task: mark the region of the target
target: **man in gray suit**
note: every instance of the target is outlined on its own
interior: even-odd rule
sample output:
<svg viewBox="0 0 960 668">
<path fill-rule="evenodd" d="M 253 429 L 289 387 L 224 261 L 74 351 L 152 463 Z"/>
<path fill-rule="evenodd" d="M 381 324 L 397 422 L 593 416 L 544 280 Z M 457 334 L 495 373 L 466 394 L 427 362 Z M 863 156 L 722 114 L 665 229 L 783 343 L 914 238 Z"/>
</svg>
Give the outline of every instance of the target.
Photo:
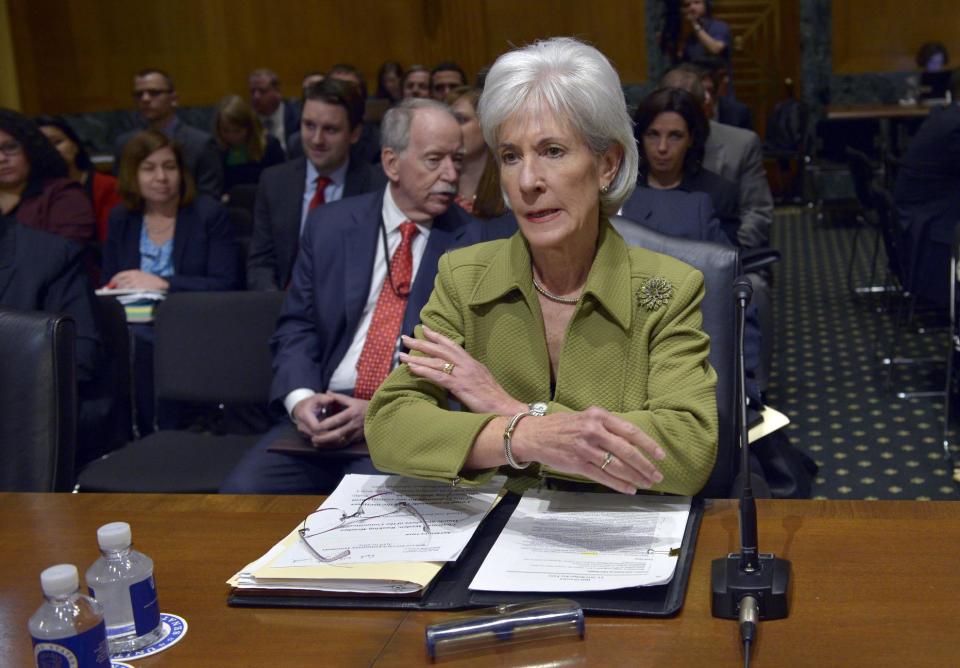
<svg viewBox="0 0 960 668">
<path fill-rule="evenodd" d="M 133 95 L 136 100 L 141 127 L 118 136 L 115 148 L 115 167 L 119 167 L 122 151 L 128 140 L 139 131 L 150 128 L 162 132 L 181 145 L 186 165 L 193 177 L 199 192 L 219 199 L 222 193 L 224 181 L 222 164 L 217 144 L 210 134 L 180 121 L 175 114 L 178 98 L 171 76 L 161 70 L 150 68 L 135 74 Z"/>
<path fill-rule="evenodd" d="M 773 200 L 762 161 L 762 145 L 758 135 L 754 132 L 724 124 L 711 120 L 709 137 L 706 143 L 703 167 L 732 181 L 738 185 L 741 224 L 737 234 L 737 240 L 742 248 L 749 249 L 769 246 L 769 236 L 773 215 Z M 707 114 L 709 105 L 702 83 L 699 69 L 689 65 L 681 65 L 668 72 L 661 81 L 661 86 L 684 89 L 691 93 Z"/>
</svg>

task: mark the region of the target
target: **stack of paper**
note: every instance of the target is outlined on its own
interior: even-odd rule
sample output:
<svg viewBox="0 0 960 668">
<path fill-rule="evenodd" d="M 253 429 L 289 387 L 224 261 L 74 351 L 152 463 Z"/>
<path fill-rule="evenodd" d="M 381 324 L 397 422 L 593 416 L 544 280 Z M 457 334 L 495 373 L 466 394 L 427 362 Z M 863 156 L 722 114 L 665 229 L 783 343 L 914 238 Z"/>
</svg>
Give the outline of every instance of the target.
<svg viewBox="0 0 960 668">
<path fill-rule="evenodd" d="M 346 475 L 338 487 L 306 521 L 308 546 L 299 533 L 302 523 L 260 558 L 248 565 L 227 582 L 244 593 L 321 592 L 391 594 L 415 594 L 423 590 L 439 572 L 445 562 L 457 559 L 484 518 L 499 498 L 505 478 L 499 477 L 480 487 L 471 488 L 394 476 Z M 329 560 L 325 563 L 317 555 Z"/>
<path fill-rule="evenodd" d="M 154 318 L 154 311 L 156 304 L 166 298 L 166 291 L 110 288 L 103 288 L 96 291 L 97 296 L 108 295 L 116 296 L 118 302 L 124 306 L 128 323 L 139 323 L 152 322 Z"/>
<path fill-rule="evenodd" d="M 476 590 L 524 592 L 562 592 L 607 590 L 665 584 L 673 578 L 691 505 L 689 497 L 626 496 L 617 494 L 527 490 L 468 588 Z"/>
</svg>

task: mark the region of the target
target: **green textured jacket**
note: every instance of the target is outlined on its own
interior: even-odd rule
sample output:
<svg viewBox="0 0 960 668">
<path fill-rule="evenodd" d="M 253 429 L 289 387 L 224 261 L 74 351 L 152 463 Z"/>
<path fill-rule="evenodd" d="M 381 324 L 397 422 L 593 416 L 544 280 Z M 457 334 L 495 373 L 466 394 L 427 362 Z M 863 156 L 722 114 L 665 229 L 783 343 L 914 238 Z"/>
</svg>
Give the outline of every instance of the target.
<svg viewBox="0 0 960 668">
<path fill-rule="evenodd" d="M 703 274 L 678 260 L 643 249 L 629 247 L 607 221 L 601 223 L 597 252 L 580 301 L 570 321 L 560 354 L 554 394 L 548 412 L 603 407 L 640 427 L 663 447 L 667 456 L 658 465 L 665 479 L 653 490 L 681 494 L 694 494 L 704 486 L 715 462 L 718 433 L 715 391 L 716 375 L 708 361 L 709 339 L 702 329 L 699 305 L 704 295 Z M 551 370 L 539 302 L 532 283 L 531 259 L 525 239 L 518 233 L 511 238 L 476 245 L 445 254 L 440 261 L 434 291 L 421 313 L 421 321 L 461 345 L 488 368 L 508 394 L 523 402 L 543 401 L 550 397 Z M 394 370 L 372 398 L 366 417 L 365 434 L 375 466 L 382 471 L 438 480 L 480 482 L 498 470 L 463 472 L 463 465 L 478 434 L 495 415 L 449 410 L 446 390 L 411 373 L 405 363 Z M 672 298 L 654 311 L 640 304 L 641 287 L 654 276 L 667 280 L 674 287 Z M 514 477 L 509 487 L 519 489 L 537 482 L 539 476 L 571 478 L 534 465 L 520 472 L 504 465 L 498 472 Z M 422 339 L 422 328 L 418 325 L 415 336 Z"/>
</svg>

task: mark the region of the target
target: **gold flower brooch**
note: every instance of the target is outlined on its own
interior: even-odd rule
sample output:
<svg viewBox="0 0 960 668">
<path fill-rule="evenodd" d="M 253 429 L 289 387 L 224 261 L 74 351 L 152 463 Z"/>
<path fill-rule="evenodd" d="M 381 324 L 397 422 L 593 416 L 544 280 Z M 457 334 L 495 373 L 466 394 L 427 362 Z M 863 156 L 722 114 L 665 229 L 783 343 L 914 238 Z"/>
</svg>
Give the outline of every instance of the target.
<svg viewBox="0 0 960 668">
<path fill-rule="evenodd" d="M 650 311 L 655 311 L 668 302 L 673 297 L 674 287 L 670 282 L 661 277 L 653 277 L 644 282 L 637 291 L 637 301 L 638 305 L 643 307 Z"/>
</svg>

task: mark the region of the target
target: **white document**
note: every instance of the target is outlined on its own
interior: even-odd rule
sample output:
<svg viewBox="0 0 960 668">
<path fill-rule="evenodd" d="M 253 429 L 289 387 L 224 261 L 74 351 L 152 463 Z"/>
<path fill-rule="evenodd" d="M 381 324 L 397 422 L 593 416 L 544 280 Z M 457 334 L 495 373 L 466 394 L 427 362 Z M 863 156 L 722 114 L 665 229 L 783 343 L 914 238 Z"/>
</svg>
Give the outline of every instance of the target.
<svg viewBox="0 0 960 668">
<path fill-rule="evenodd" d="M 269 566 L 273 568 L 296 567 L 325 564 L 342 565 L 393 562 L 440 562 L 456 560 L 482 520 L 494 505 L 506 479 L 498 476 L 481 487 L 452 486 L 448 483 L 420 480 L 398 476 L 350 474 L 344 477 L 339 486 L 306 521 L 305 538 L 309 547 L 301 540 L 293 541 Z M 329 560 L 325 563 L 317 554 Z"/>
<path fill-rule="evenodd" d="M 673 577 L 690 509 L 690 499 L 686 497 L 651 497 L 596 493 L 580 493 L 553 491 L 528 491 L 523 497 L 478 571 L 469 588 L 475 590 L 545 592 L 592 591 L 664 584 Z"/>
</svg>

